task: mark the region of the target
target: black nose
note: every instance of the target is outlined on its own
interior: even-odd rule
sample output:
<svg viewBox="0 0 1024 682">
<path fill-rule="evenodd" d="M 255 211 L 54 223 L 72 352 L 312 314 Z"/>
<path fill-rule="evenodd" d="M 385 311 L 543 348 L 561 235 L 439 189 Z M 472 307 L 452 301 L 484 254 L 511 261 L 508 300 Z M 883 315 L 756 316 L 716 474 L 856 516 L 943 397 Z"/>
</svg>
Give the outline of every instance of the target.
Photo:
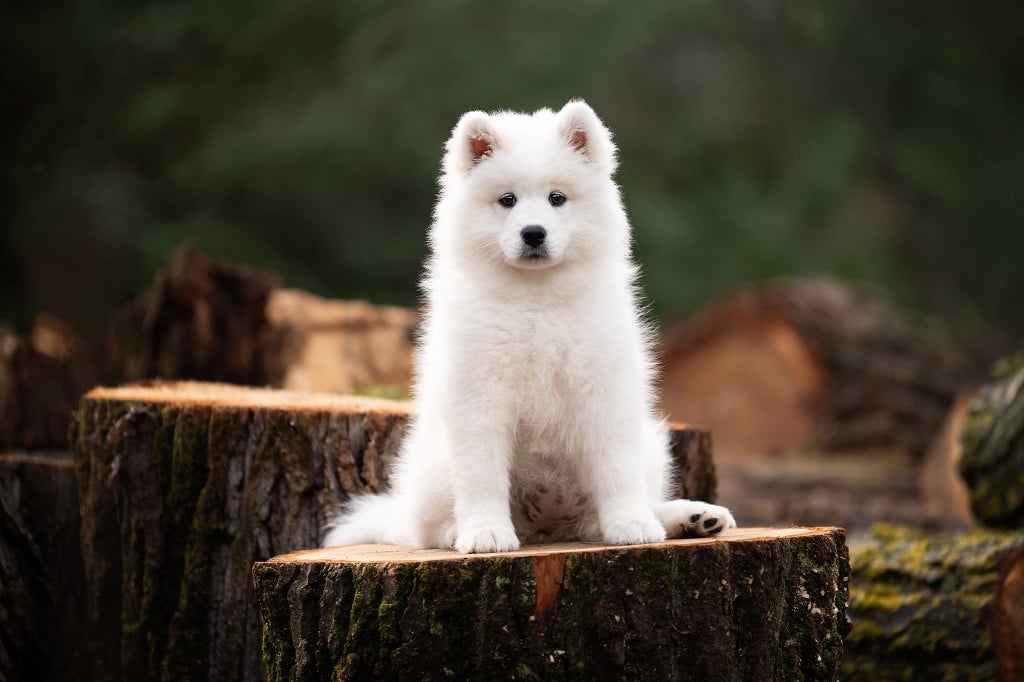
<svg viewBox="0 0 1024 682">
<path fill-rule="evenodd" d="M 531 225 L 524 227 L 521 231 L 521 237 L 528 246 L 536 248 L 543 244 L 545 240 L 546 234 L 545 228 L 537 225 Z"/>
</svg>

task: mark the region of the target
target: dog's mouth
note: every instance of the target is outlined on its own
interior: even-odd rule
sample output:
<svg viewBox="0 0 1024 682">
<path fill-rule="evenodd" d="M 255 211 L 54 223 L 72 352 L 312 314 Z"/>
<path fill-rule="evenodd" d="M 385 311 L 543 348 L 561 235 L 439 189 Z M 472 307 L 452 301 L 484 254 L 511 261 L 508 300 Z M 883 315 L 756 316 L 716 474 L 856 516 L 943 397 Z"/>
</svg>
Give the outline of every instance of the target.
<svg viewBox="0 0 1024 682">
<path fill-rule="evenodd" d="M 533 268 L 542 268 L 552 264 L 552 258 L 546 246 L 542 245 L 535 247 L 526 245 L 522 247 L 515 264 L 520 267 Z"/>
</svg>

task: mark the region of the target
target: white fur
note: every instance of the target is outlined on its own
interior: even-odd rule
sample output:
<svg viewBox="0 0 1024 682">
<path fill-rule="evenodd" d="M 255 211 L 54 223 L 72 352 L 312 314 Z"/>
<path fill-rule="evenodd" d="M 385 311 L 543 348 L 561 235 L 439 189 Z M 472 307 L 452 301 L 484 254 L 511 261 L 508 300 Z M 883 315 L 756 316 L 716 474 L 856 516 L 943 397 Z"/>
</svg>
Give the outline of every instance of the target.
<svg viewBox="0 0 1024 682">
<path fill-rule="evenodd" d="M 516 550 L 522 540 L 601 540 L 618 545 L 653 542 L 688 531 L 706 535 L 736 525 L 726 508 L 685 500 L 670 500 L 671 478 L 667 428 L 653 413 L 650 334 L 638 310 L 630 248 L 630 230 L 612 174 L 617 164 L 610 133 L 584 101 L 572 101 L 557 113 L 544 109 L 532 114 L 468 112 L 461 118 L 446 146 L 440 193 L 429 238 L 432 251 L 423 285 L 427 303 L 414 390 L 416 409 L 389 492 L 355 499 L 327 530 L 324 546 L 378 541 L 417 547 L 453 547 L 462 553 Z M 545 227 L 547 258 L 524 261 L 521 231 L 527 224 Z M 512 192 L 518 200 L 512 209 L 499 205 L 499 196 Z M 552 191 L 563 192 L 568 201 L 557 208 L 548 201 Z"/>
</svg>

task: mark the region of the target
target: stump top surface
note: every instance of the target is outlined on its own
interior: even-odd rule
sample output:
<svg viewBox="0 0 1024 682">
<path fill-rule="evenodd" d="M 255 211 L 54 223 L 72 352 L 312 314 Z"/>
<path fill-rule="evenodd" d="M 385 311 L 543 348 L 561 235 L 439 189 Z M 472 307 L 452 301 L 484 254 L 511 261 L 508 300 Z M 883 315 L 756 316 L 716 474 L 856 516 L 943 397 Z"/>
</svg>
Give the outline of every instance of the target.
<svg viewBox="0 0 1024 682">
<path fill-rule="evenodd" d="M 113 387 L 96 387 L 85 395 L 86 400 L 104 400 L 133 401 L 227 407 L 253 407 L 300 410 L 320 410 L 344 412 L 383 412 L 391 414 L 408 415 L 412 412 L 411 402 L 363 396 L 333 394 L 251 387 L 219 383 L 187 381 L 146 381 Z"/>
<path fill-rule="evenodd" d="M 689 538 L 644 545 L 611 545 L 595 542 L 551 543 L 524 546 L 518 550 L 510 552 L 478 554 L 465 554 L 443 549 L 420 549 L 384 544 L 367 544 L 302 550 L 274 557 L 265 562 L 270 564 L 301 563 L 416 563 L 473 559 L 519 558 L 586 553 L 666 549 L 690 546 L 765 541 L 831 534 L 843 530 L 835 527 L 807 527 L 761 528 L 736 528 L 727 530 L 713 538 Z"/>
</svg>

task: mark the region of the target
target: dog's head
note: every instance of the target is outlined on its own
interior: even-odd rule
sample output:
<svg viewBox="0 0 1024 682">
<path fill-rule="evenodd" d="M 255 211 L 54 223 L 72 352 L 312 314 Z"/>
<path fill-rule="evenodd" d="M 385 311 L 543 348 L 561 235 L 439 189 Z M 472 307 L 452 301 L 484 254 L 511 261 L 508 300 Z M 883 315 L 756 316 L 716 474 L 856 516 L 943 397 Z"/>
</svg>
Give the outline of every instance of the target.
<svg viewBox="0 0 1024 682">
<path fill-rule="evenodd" d="M 443 167 L 441 200 L 432 240 L 435 249 L 452 247 L 474 260 L 495 261 L 514 268 L 536 270 L 550 268 L 565 262 L 583 262 L 628 248 L 628 228 L 612 176 L 616 166 L 616 151 L 609 132 L 585 101 L 571 101 L 556 113 L 545 108 L 533 114 L 468 112 L 460 118 L 447 144 Z"/>
</svg>

